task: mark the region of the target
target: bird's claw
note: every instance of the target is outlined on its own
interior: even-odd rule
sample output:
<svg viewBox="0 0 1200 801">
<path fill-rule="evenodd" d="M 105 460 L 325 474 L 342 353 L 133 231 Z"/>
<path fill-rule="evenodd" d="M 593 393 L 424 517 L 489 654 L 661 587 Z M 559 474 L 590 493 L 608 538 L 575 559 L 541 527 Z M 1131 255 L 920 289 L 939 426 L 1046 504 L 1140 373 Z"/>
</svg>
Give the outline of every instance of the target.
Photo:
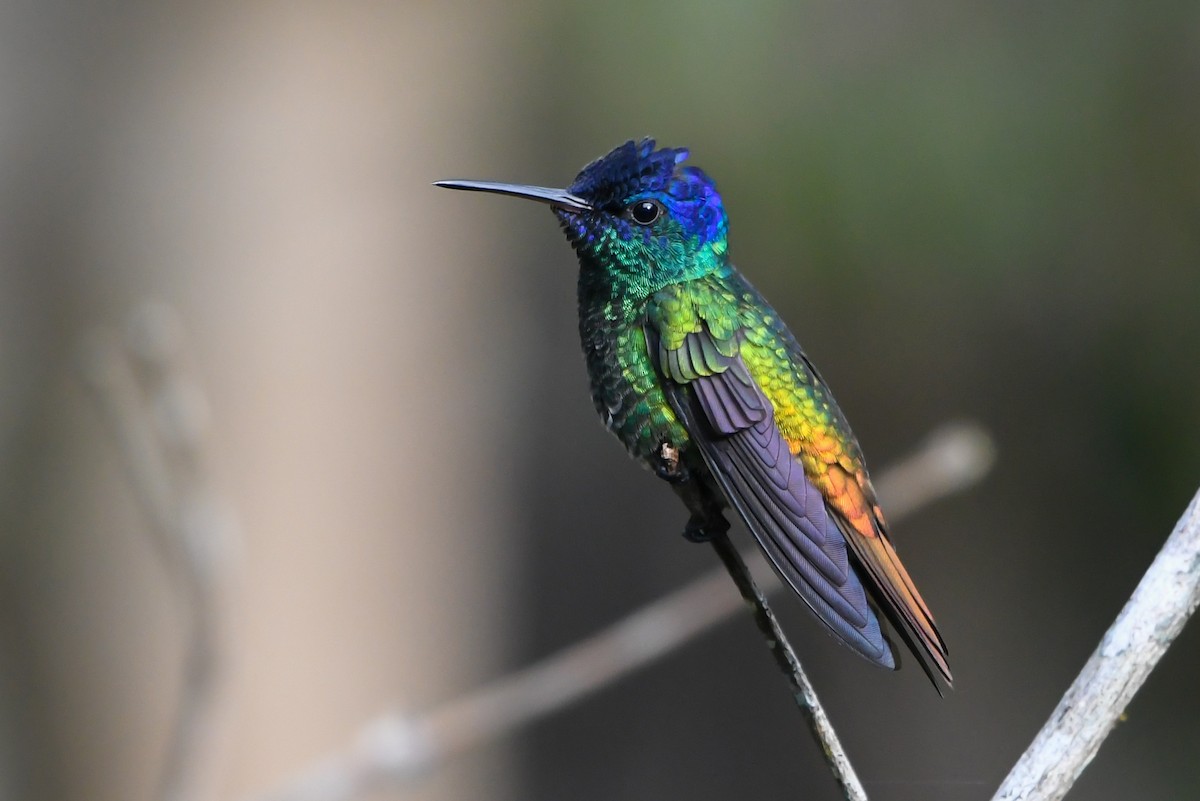
<svg viewBox="0 0 1200 801">
<path fill-rule="evenodd" d="M 668 442 L 661 442 L 656 451 L 657 460 L 654 466 L 654 470 L 657 476 L 673 484 L 679 484 L 689 479 L 689 473 L 686 467 L 682 464 L 679 449 Z"/>
</svg>

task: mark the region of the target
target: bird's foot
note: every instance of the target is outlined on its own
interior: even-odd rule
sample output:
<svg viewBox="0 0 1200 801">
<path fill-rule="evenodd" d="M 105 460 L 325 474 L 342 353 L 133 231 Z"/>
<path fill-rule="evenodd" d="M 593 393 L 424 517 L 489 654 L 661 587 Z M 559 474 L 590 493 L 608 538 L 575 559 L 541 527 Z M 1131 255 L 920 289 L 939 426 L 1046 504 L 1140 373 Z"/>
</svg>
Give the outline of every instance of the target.
<svg viewBox="0 0 1200 801">
<path fill-rule="evenodd" d="M 678 484 L 686 481 L 689 477 L 688 469 L 682 464 L 680 450 L 669 442 L 661 442 L 655 453 L 657 459 L 654 466 L 654 470 L 657 476 L 673 484 Z"/>
<path fill-rule="evenodd" d="M 704 517 L 695 514 L 691 517 L 685 527 L 683 535 L 686 540 L 695 543 L 706 543 L 718 536 L 724 535 L 729 530 L 729 523 L 721 514 Z"/>
</svg>

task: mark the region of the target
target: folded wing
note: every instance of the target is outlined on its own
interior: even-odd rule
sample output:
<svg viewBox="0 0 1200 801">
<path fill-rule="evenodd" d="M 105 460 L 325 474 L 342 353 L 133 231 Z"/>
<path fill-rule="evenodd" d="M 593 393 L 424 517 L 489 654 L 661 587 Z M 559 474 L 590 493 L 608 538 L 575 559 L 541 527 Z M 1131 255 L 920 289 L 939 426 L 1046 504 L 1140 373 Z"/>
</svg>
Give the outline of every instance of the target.
<svg viewBox="0 0 1200 801">
<path fill-rule="evenodd" d="M 889 541 L 865 470 L 851 470 L 835 458 L 823 466 L 818 482 L 808 475 L 780 427 L 775 408 L 741 354 L 739 330 L 718 339 L 704 322 L 693 318 L 685 335 L 673 330 L 666 338 L 651 324 L 647 334 L 673 408 L 688 429 L 708 468 L 781 577 L 795 590 L 836 638 L 871 662 L 893 669 L 896 662 L 869 597 L 881 607 L 918 656 L 926 672 L 951 682 L 944 645 L 928 610 Z M 810 381 L 820 381 L 813 371 Z"/>
<path fill-rule="evenodd" d="M 659 345 L 659 362 L 672 406 L 683 421 L 713 475 L 781 577 L 797 592 L 835 637 L 867 659 L 888 668 L 895 667 L 894 658 L 860 580 L 850 566 L 846 539 L 818 489 L 808 480 L 775 423 L 773 407 L 751 377 L 739 355 L 724 343 L 714 342 L 706 331 L 688 333 L 680 347 L 669 349 Z"/>
</svg>

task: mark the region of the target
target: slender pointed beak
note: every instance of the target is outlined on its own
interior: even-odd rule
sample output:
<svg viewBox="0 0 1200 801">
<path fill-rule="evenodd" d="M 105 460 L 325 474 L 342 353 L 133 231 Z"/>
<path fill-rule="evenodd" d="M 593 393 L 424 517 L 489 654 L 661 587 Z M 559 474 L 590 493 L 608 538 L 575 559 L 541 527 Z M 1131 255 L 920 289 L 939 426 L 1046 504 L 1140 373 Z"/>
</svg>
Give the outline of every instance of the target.
<svg viewBox="0 0 1200 801">
<path fill-rule="evenodd" d="M 435 186 L 452 189 L 493 193 L 528 199 L 573 211 L 590 211 L 594 208 L 589 202 L 568 192 L 564 189 L 525 185 L 479 181 L 467 181 L 452 180 L 434 182 Z"/>
</svg>

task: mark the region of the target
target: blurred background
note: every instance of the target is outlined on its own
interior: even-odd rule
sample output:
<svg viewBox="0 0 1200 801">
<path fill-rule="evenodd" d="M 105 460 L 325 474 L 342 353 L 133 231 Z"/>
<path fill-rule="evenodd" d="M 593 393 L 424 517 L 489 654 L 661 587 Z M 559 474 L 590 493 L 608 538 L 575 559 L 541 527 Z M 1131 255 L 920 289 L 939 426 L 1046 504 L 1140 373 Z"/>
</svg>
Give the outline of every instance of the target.
<svg viewBox="0 0 1200 801">
<path fill-rule="evenodd" d="M 355 736 L 362 723 L 387 708 L 422 711 L 589 634 L 712 567 L 712 551 L 682 541 L 683 509 L 661 484 L 634 466 L 594 418 L 576 336 L 573 257 L 549 213 L 530 204 L 433 190 L 431 180 L 464 177 L 565 185 L 584 163 L 634 136 L 687 147 L 723 189 L 735 261 L 781 311 L 833 387 L 877 473 L 948 418 L 978 418 L 998 440 L 999 464 L 981 487 L 925 509 L 896 528 L 896 541 L 949 641 L 958 689 L 940 701 L 918 670 L 880 673 L 836 646 L 793 601 L 778 604 L 873 799 L 988 799 L 1101 637 L 1197 488 L 1200 461 L 1200 6 L 1194 3 L 769 2 L 765 3 L 189 3 L 5 3 L 0 23 L 0 799 L 151 799 L 178 688 L 185 610 L 154 554 L 118 454 L 78 376 L 79 344 L 96 326 L 116 332 L 147 297 L 179 310 L 190 368 L 208 395 L 214 480 L 238 519 L 217 746 L 204 756 L 206 797 L 229 800 L 265 791 Z M 736 620 L 579 705 L 447 764 L 396 799 L 838 798 L 836 789 L 748 618 Z M 1200 638 L 1193 623 L 1165 659 L 1074 792 L 1086 799 L 1174 799 L 1200 796 Z"/>
</svg>

